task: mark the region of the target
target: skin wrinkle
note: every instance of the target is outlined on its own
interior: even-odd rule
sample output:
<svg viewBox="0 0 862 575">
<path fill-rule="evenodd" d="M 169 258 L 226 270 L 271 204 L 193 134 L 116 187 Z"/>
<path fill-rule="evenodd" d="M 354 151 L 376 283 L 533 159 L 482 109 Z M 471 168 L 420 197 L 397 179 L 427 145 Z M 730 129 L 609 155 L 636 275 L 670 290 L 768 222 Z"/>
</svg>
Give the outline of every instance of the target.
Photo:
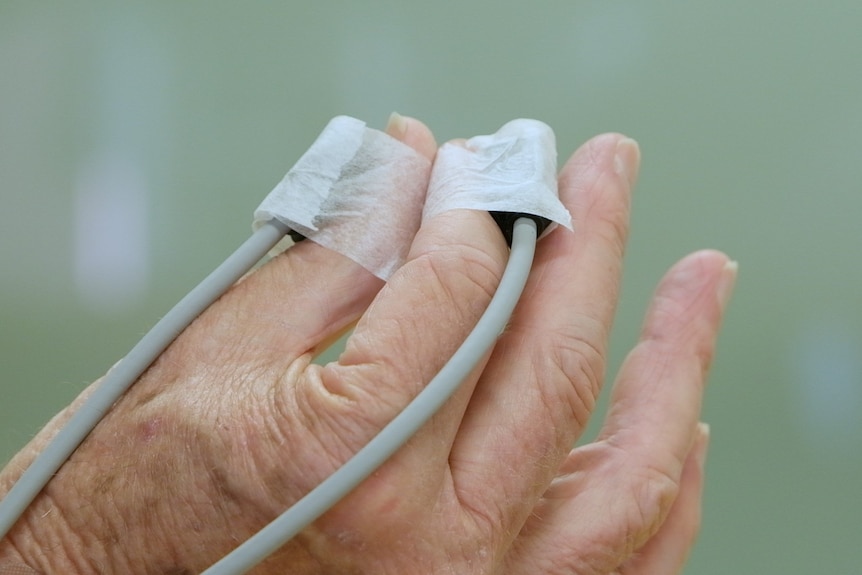
<svg viewBox="0 0 862 575">
<path fill-rule="evenodd" d="M 502 507 L 514 501 L 532 500 L 542 492 L 540 488 L 533 498 L 531 489 L 528 495 L 520 491 L 511 490 L 505 490 L 505 483 L 499 487 L 502 491 L 498 506 L 491 510 L 487 510 L 487 502 L 483 500 L 482 493 L 474 489 L 475 484 L 459 485 L 453 476 L 453 484 L 455 496 L 464 510 L 469 513 L 474 522 L 477 518 L 481 520 L 482 531 L 490 530 L 489 536 L 493 535 L 494 531 L 501 531 L 505 538 L 506 533 L 516 533 L 519 529 L 510 529 L 507 519 L 508 511 Z M 505 446 L 511 445 L 511 437 L 504 437 L 498 436 L 493 439 L 493 444 L 484 446 L 485 450 L 497 453 L 502 449 L 506 451 L 511 450 Z M 461 475 L 465 475 L 466 467 L 473 464 L 462 460 L 450 463 L 450 467 L 457 468 Z M 507 477 L 513 477 L 523 475 L 524 471 L 519 467 L 513 466 L 503 474 Z M 543 449 L 544 459 L 549 455 L 544 451 L 545 441 L 534 441 L 538 449 Z M 510 435 L 512 429 L 507 426 L 501 426 L 500 430 L 501 434 Z M 505 548 L 505 545 L 495 545 L 499 548 Z M 522 445 L 525 450 L 529 448 Z"/>
<path fill-rule="evenodd" d="M 444 294 L 445 303 L 456 308 L 461 319 L 456 327 L 464 329 L 475 323 L 475 319 L 480 316 L 493 296 L 502 274 L 485 262 L 486 258 L 460 258 L 454 253 L 442 255 L 429 253 L 414 260 L 425 263 L 435 287 Z M 477 271 L 486 273 L 488 279 L 484 281 L 476 276 Z M 463 290 L 466 282 L 468 290 Z"/>
<path fill-rule="evenodd" d="M 608 502 L 607 507 L 602 511 L 617 520 L 624 522 L 625 527 L 609 525 L 607 521 L 603 521 L 594 533 L 584 534 L 586 540 L 579 543 L 588 545 L 594 549 L 583 562 L 585 573 L 603 574 L 609 569 L 618 566 L 629 557 L 636 548 L 634 543 L 635 537 L 632 532 L 632 523 L 627 513 L 623 518 L 616 510 L 620 507 L 622 502 L 631 500 L 624 496 L 617 500 Z M 577 546 L 572 549 L 572 555 L 579 556 L 579 550 Z"/>
<path fill-rule="evenodd" d="M 318 328 L 311 339 L 322 339 L 322 332 L 330 330 L 335 323 L 340 329 L 355 322 L 362 310 L 362 305 L 357 305 L 356 296 L 358 289 L 365 289 L 366 284 L 379 289 L 382 282 L 352 261 L 339 261 L 339 265 L 333 266 L 329 264 L 338 275 L 346 280 L 357 273 L 367 275 L 364 281 L 360 282 L 358 287 L 356 282 L 344 281 L 332 282 L 334 286 L 330 290 L 330 296 L 338 305 L 328 306 L 325 310 L 325 316 L 317 320 Z M 316 251 L 311 251 L 318 256 L 312 258 L 306 257 L 300 265 L 291 260 L 285 259 L 290 268 L 283 274 L 273 275 L 273 277 L 289 277 L 294 281 L 301 281 L 302 289 L 290 288 L 293 294 L 301 291 L 300 297 L 304 299 L 313 296 L 316 292 L 316 287 L 309 276 L 301 270 L 314 268 L 303 267 L 320 265 L 320 254 Z M 291 334 L 298 326 L 288 323 L 283 331 Z M 309 250 L 304 250 L 302 254 L 308 254 Z M 284 257 L 283 253 L 278 257 Z"/>
<path fill-rule="evenodd" d="M 633 352 L 633 354 L 651 357 L 650 369 L 645 375 L 645 379 L 658 382 L 675 379 L 681 365 L 685 360 L 685 355 L 680 356 L 675 354 L 671 355 L 663 353 L 662 346 L 649 345 L 653 342 L 642 342 Z M 616 403 L 612 414 L 630 412 L 636 405 L 650 402 L 653 395 L 657 395 L 660 391 L 654 387 L 645 389 L 639 396 L 630 398 L 624 397 L 615 398 Z M 627 423 L 624 419 L 619 419 L 614 427 L 608 427 L 605 431 L 606 437 L 612 437 L 616 433 L 625 432 Z M 699 368 L 696 372 L 701 373 Z"/>
<path fill-rule="evenodd" d="M 59 556 L 69 558 L 76 564 L 76 569 L 89 573 L 88 568 L 94 563 L 98 566 L 114 565 L 118 554 L 112 551 L 116 550 L 117 530 L 111 525 L 117 521 L 114 504 L 115 498 L 113 492 L 104 500 L 97 503 L 97 499 L 90 495 L 89 487 L 86 483 L 82 485 L 78 482 L 70 481 L 71 489 L 78 495 L 74 499 L 84 503 L 75 508 L 68 508 L 61 511 L 61 516 L 71 518 L 63 523 L 76 536 L 68 542 L 68 547 L 75 550 L 76 555 L 71 556 L 60 552 Z M 80 467 L 89 470 L 97 469 L 88 458 L 81 457 L 76 461 Z M 79 474 L 71 468 L 67 471 L 64 467 L 60 473 L 74 471 L 79 476 L 87 476 L 86 472 Z M 84 522 L 80 520 L 81 515 L 90 516 L 90 521 Z M 122 483 L 122 471 L 117 474 L 118 483 Z M 118 466 L 114 464 L 111 471 L 117 470 Z M 81 513 L 85 508 L 88 514 Z M 52 488 L 50 483 L 48 489 Z"/>
<path fill-rule="evenodd" d="M 596 398 L 594 394 L 583 391 L 575 385 L 564 387 L 553 387 L 554 394 L 542 393 L 542 400 L 550 420 L 557 411 L 556 406 L 560 401 L 570 407 L 569 420 L 572 425 L 560 426 L 554 426 L 557 437 L 556 445 L 570 445 L 576 441 L 586 427 L 595 404 Z M 549 377 L 569 377 L 569 372 L 563 368 L 561 360 L 556 359 L 550 364 L 560 372 Z"/>
<path fill-rule="evenodd" d="M 438 302 L 442 299 L 448 303 L 442 309 L 454 308 L 454 316 L 464 318 L 446 323 L 465 326 L 472 325 L 485 306 L 480 304 L 482 300 L 489 301 L 493 290 L 488 283 L 499 283 L 499 273 L 490 269 L 490 264 L 486 264 L 488 257 L 484 251 L 467 249 L 463 258 L 461 249 L 439 248 L 429 252 L 423 252 L 408 264 L 413 272 L 426 279 L 423 288 L 437 292 L 442 290 L 443 298 L 436 294 L 422 298 L 426 301 Z M 391 365 L 392 353 L 387 353 L 380 365 L 372 361 L 372 372 L 378 394 L 374 401 L 378 403 L 382 397 L 390 396 L 396 400 L 394 406 L 383 409 L 378 423 L 388 421 L 403 405 L 406 395 L 412 398 L 442 365 L 460 342 L 454 341 L 440 351 L 440 365 L 421 364 L 418 379 L 403 373 L 413 362 L 403 362 L 399 365 Z M 336 390 L 346 389 L 338 374 L 354 374 L 355 370 L 346 372 L 334 368 L 323 371 L 322 380 L 328 389 L 333 389 L 329 382 L 339 381 Z M 404 335 L 396 341 L 412 341 L 415 328 L 411 325 L 403 327 L 397 317 L 396 323 Z M 368 386 L 368 380 L 360 376 L 355 380 L 360 389 Z M 404 390 L 404 381 L 416 381 L 420 386 Z M 458 285 L 459 298 L 455 298 L 451 285 Z M 482 293 L 482 297 L 466 295 L 479 289 Z M 469 311 L 465 311 L 459 302 L 466 302 Z M 351 355 L 362 350 L 352 349 L 345 353 Z M 480 280 L 481 272 L 485 272 L 486 280 Z M 383 378 L 376 373 L 386 374 Z"/>
<path fill-rule="evenodd" d="M 567 449 L 559 447 L 567 443 L 560 440 L 560 436 L 568 436 L 568 429 L 561 426 L 548 425 L 549 417 L 532 417 L 527 422 L 513 413 L 510 420 L 503 423 L 497 428 L 498 435 L 495 439 L 495 444 L 486 449 L 497 450 L 499 446 L 510 446 L 504 451 L 514 451 L 511 447 L 513 441 L 518 440 L 519 447 L 518 451 L 529 456 L 534 465 L 533 482 L 522 492 L 507 493 L 507 499 L 511 501 L 535 501 L 544 489 L 534 490 L 535 486 L 544 483 L 543 471 L 549 473 L 555 472 L 557 468 L 556 462 Z M 523 401 L 527 401 L 530 396 L 537 396 L 549 415 L 556 410 L 535 382 L 524 386 Z M 509 469 L 505 473 L 510 476 L 521 475 L 526 472 L 518 461 L 511 457 L 505 457 L 506 461 L 511 461 Z M 530 442 L 526 441 L 529 436 Z"/>
<path fill-rule="evenodd" d="M 512 330 L 507 334 L 508 338 L 516 337 L 520 340 L 532 341 L 532 350 L 535 355 L 531 361 L 538 375 L 550 381 L 566 380 L 569 385 L 535 386 L 543 392 L 542 396 L 546 405 L 553 406 L 561 398 L 569 407 L 575 423 L 573 427 L 579 430 L 584 428 L 600 391 L 605 369 L 602 352 L 591 343 L 589 337 L 578 337 L 572 340 L 570 335 L 563 337 L 559 336 L 545 326 L 528 327 L 522 324 L 517 328 L 517 332 Z M 588 389 L 583 389 L 583 382 L 589 382 Z M 557 409 L 548 409 L 549 414 L 555 413 Z"/>
<path fill-rule="evenodd" d="M 177 469 L 176 473 L 181 476 L 194 478 L 193 486 L 178 504 L 167 505 L 166 511 L 154 514 L 157 520 L 149 524 L 149 530 L 155 534 L 169 533 L 173 526 L 178 526 L 185 533 L 194 533 L 201 534 L 204 528 L 210 529 L 219 524 L 227 534 L 232 530 L 232 517 L 245 517 L 245 523 L 261 516 L 259 502 L 250 500 L 242 495 L 232 484 L 230 474 L 217 467 L 216 460 L 211 453 L 214 439 L 208 437 L 185 442 L 185 451 L 191 455 L 195 453 L 203 453 L 199 463 L 195 458 L 187 456 L 180 461 L 186 469 Z M 188 553 L 188 545 L 175 541 L 167 541 L 167 547 L 172 551 L 162 556 L 160 560 L 171 563 L 173 567 L 191 569 L 183 559 L 183 554 Z M 230 549 L 221 541 L 207 541 L 214 548 Z M 191 544 L 198 552 L 204 548 L 199 544 Z M 158 469 L 154 468 L 153 473 L 159 473 Z M 202 506 L 199 502 L 210 502 Z"/>
<path fill-rule="evenodd" d="M 600 543 L 597 546 L 597 550 L 585 559 L 579 558 L 579 544 L 583 544 L 584 540 L 564 542 L 571 547 L 566 553 L 559 553 L 557 549 L 548 549 L 546 553 L 538 553 L 534 572 L 550 575 L 605 575 L 609 569 L 619 565 L 625 558 L 609 547 Z M 563 562 L 560 558 L 576 557 L 575 562 L 568 558 Z"/>
<path fill-rule="evenodd" d="M 590 402 L 583 405 L 593 404 L 600 394 L 605 375 L 606 367 L 604 358 L 607 339 L 607 334 L 603 333 L 591 339 L 602 342 L 600 347 L 593 343 L 589 336 L 570 333 L 563 337 L 556 337 L 556 344 L 549 343 L 550 350 L 550 356 L 556 360 L 556 364 L 561 374 L 569 384 L 568 389 L 579 389 L 579 383 L 587 382 L 589 386 L 589 392 L 592 397 Z M 554 337 L 548 336 L 553 341 Z"/>
<path fill-rule="evenodd" d="M 515 494 L 516 499 L 525 502 L 521 506 L 521 512 L 515 516 L 513 521 L 511 510 L 509 519 L 504 523 L 505 545 L 498 546 L 499 552 L 498 563 L 503 563 L 513 542 L 529 519 L 533 514 L 539 500 L 545 488 L 545 484 L 535 481 L 520 493 Z M 540 458 L 536 458 L 539 462 L 538 467 L 542 468 L 551 475 L 555 472 L 553 464 L 557 459 L 554 447 L 547 448 Z M 532 477 L 537 477 L 534 472 Z"/>
<path fill-rule="evenodd" d="M 644 390 L 637 397 L 629 397 L 619 394 L 615 394 L 615 402 L 610 409 L 615 423 L 612 427 L 608 425 L 603 430 L 600 438 L 612 438 L 614 434 L 627 429 L 637 421 L 628 421 L 625 415 L 632 412 L 632 408 L 644 401 L 649 401 L 656 393 L 655 388 Z M 653 352 L 650 342 L 640 342 L 632 352 L 632 356 L 650 357 L 648 371 L 644 374 L 647 381 L 662 381 L 667 379 L 669 358 L 662 354 Z"/>
<path fill-rule="evenodd" d="M 358 402 L 343 402 L 340 397 L 309 390 L 321 384 L 309 384 L 317 379 L 323 368 L 310 364 L 303 377 L 304 384 L 291 389 L 289 401 L 297 408 L 284 407 L 285 413 L 293 415 L 278 418 L 277 425 L 283 426 L 284 446 L 294 446 L 300 441 L 307 444 L 310 439 L 316 447 L 307 449 L 305 453 L 325 456 L 322 461 L 312 457 L 311 461 L 291 462 L 303 469 L 301 480 L 288 487 L 293 494 L 290 502 L 297 500 L 349 458 L 357 450 L 360 443 L 365 444 L 370 437 L 363 431 L 371 428 L 367 423 L 347 415 L 351 411 L 358 414 Z M 273 467 L 274 476 L 283 476 L 284 470 Z M 282 454 L 276 453 L 272 461 L 279 461 Z M 329 438 L 330 442 L 321 442 L 318 438 Z M 357 439 L 348 443 L 347 438 Z"/>
<path fill-rule="evenodd" d="M 590 445 L 588 450 L 581 448 L 572 452 L 586 457 L 583 464 L 574 468 L 570 465 L 568 469 L 569 475 L 554 484 L 546 495 L 568 497 L 561 489 L 573 490 L 582 497 L 592 490 L 608 493 L 632 493 L 624 487 L 631 481 L 631 474 L 627 472 L 629 458 L 621 448 L 607 442 Z M 636 521 L 629 520 L 622 524 L 614 521 L 617 509 L 627 513 L 628 506 L 620 498 L 605 499 L 606 508 L 600 515 L 608 520 L 592 524 L 589 532 L 583 532 L 577 538 L 566 540 L 574 546 L 567 555 L 574 557 L 581 556 L 579 549 L 589 547 L 602 552 L 595 551 L 588 556 L 587 562 L 574 572 L 604 574 L 608 569 L 620 564 L 627 556 L 632 544 L 640 536 L 632 533 Z M 600 486 L 592 485 L 599 476 L 610 478 L 621 486 Z M 578 468 L 590 469 L 592 476 L 573 471 Z M 624 540 L 627 544 L 621 548 L 615 546 L 610 542 Z M 571 571 L 559 571 L 560 566 L 556 564 L 550 573 Z M 606 473 L 599 473 L 598 468 L 606 468 Z M 623 533 L 618 532 L 623 525 L 627 527 Z"/>
<path fill-rule="evenodd" d="M 35 524 L 50 513 L 50 523 L 42 522 L 51 529 L 44 542 L 40 542 L 40 548 L 43 544 L 49 552 L 42 556 L 40 561 L 35 563 L 38 569 L 49 572 L 63 572 L 67 567 L 71 567 L 75 572 L 83 574 L 92 573 L 88 569 L 84 556 L 85 543 L 83 537 L 71 527 L 65 519 L 66 515 L 54 501 L 50 493 L 50 484 L 36 508 L 36 513 L 33 520 L 24 520 L 25 525 L 31 529 L 35 529 Z M 48 511 L 41 511 L 47 506 Z"/>
<path fill-rule="evenodd" d="M 664 502 L 662 471 L 673 477 L 670 456 L 684 460 L 685 441 L 660 425 L 673 416 L 696 421 L 700 372 L 693 351 L 713 340 L 715 314 L 708 299 L 697 299 L 713 288 L 717 257 L 682 270 L 705 278 L 699 295 L 685 285 L 672 295 L 685 313 L 703 317 L 689 325 L 670 324 L 682 340 L 696 339 L 684 352 L 645 346 L 622 384 L 644 388 L 627 392 L 612 413 L 630 423 L 641 444 L 629 441 L 619 453 L 603 442 L 565 458 L 562 470 L 575 472 L 557 479 L 544 495 L 541 489 L 568 448 L 560 440 L 580 424 L 574 405 L 593 402 L 604 367 L 605 343 L 619 274 L 618 250 L 606 240 L 621 231 L 628 191 L 610 171 L 618 135 L 592 141 L 564 169 L 571 178 L 563 195 L 580 226 L 576 236 L 551 235 L 541 246 L 531 292 L 522 309 L 554 326 L 543 334 L 522 316 L 513 318 L 473 396 L 462 394 L 363 486 L 255 572 L 340 573 L 455 573 L 469 575 L 602 574 L 619 567 L 638 539 L 632 531 Z M 194 419 L 198 425 L 177 428 L 173 452 L 130 453 L 127 462 L 112 462 L 114 470 L 142 463 L 110 504 L 120 509 L 130 491 L 143 507 L 161 489 L 169 490 L 148 510 L 157 516 L 143 525 L 145 515 L 118 513 L 105 537 L 148 541 L 148 549 L 127 548 L 123 572 L 136 572 L 145 561 L 149 568 L 196 570 L 249 534 L 305 483 L 313 484 L 350 445 L 372 431 L 378 414 L 363 409 L 376 401 L 380 412 L 401 407 L 400 402 L 425 383 L 425 371 L 444 361 L 447 348 L 481 306 L 475 302 L 447 301 L 465 285 L 477 301 L 487 270 L 459 269 L 444 263 L 434 271 L 441 286 L 428 288 L 427 269 L 404 269 L 397 287 L 386 286 L 368 313 L 378 318 L 362 323 L 340 366 L 315 367 L 295 360 L 317 345 L 307 339 L 333 333 L 312 321 L 281 338 L 292 323 L 273 318 L 255 321 L 260 305 L 284 302 L 260 276 L 245 279 L 246 290 L 231 292 L 177 349 L 179 355 L 196 353 L 194 338 L 212 339 L 207 354 L 215 352 L 245 365 L 221 371 L 208 358 L 180 369 L 175 356 L 146 378 L 176 380 L 144 410 L 124 410 L 96 431 L 133 441 L 161 405 L 179 403 L 170 417 Z M 497 229 L 461 225 L 466 220 L 455 217 L 413 247 L 419 252 L 443 241 L 481 245 Z M 329 393 L 320 376 L 326 370 L 367 380 L 348 397 Z M 340 300 L 316 307 L 314 292 L 298 311 L 280 305 L 277 314 L 304 314 L 329 321 Z M 464 502 L 499 520 L 492 534 L 482 533 Z M 362 278 L 347 271 L 323 278 L 318 293 L 334 278 L 339 293 Z M 228 503 L 222 491 L 227 482 L 254 505 Z M 95 499 L 78 519 L 97 518 L 107 502 Z M 670 378 L 685 395 L 663 393 L 658 378 Z M 254 352 L 258 341 L 247 332 L 260 329 L 271 347 Z M 675 445 L 644 453 L 652 436 Z M 638 476 L 641 466 L 659 465 L 656 475 Z M 425 295 L 440 300 L 443 313 L 421 300 Z M 394 385 L 401 385 L 401 393 L 372 400 Z M 173 534 L 169 541 L 146 537 L 148 531 Z M 210 476 L 212 465 L 221 465 L 224 483 Z M 260 486 L 264 466 L 273 489 Z M 407 368 L 393 365 L 403 355 L 412 360 Z M 383 372 L 394 378 L 380 387 L 377 375 Z M 572 336 L 586 343 L 551 342 Z M 571 171 L 585 159 L 593 168 Z M 467 446 L 455 440 L 470 431 Z M 159 444 L 161 435 L 153 434 L 149 445 Z M 291 280 L 279 276 L 278 289 Z M 321 440 L 333 431 L 342 437 Z M 469 423 L 458 426 L 462 412 Z M 484 477 L 481 469 L 499 471 Z M 160 473 L 167 482 L 152 481 Z M 153 558 L 163 551 L 164 563 Z M 303 286 L 315 283 L 306 275 Z"/>
<path fill-rule="evenodd" d="M 653 462 L 641 462 L 639 472 L 648 478 L 644 483 L 633 488 L 640 493 L 638 509 L 645 520 L 642 524 L 647 528 L 636 531 L 644 535 L 634 549 L 640 548 L 647 540 L 653 536 L 664 521 L 672 505 L 679 493 L 681 476 L 684 462 L 677 459 L 670 465 L 658 465 Z"/>
<path fill-rule="evenodd" d="M 472 498 L 468 497 L 468 491 L 464 490 L 459 490 L 453 481 L 452 485 L 454 497 L 462 514 L 469 519 L 476 535 L 477 539 L 488 538 L 490 547 L 498 547 L 498 537 L 496 534 L 503 523 L 502 518 L 504 514 L 502 510 L 498 508 L 495 513 L 487 509 L 480 503 Z"/>
<path fill-rule="evenodd" d="M 134 531 L 137 523 L 157 536 L 169 530 L 174 523 L 183 524 L 189 521 L 186 509 L 195 509 L 194 500 L 184 501 L 182 505 L 164 507 L 156 493 L 160 490 L 171 490 L 176 478 L 188 475 L 196 478 L 213 476 L 197 473 L 198 466 L 191 464 L 201 452 L 205 453 L 210 434 L 184 424 L 170 424 L 169 421 L 195 421 L 197 418 L 184 418 L 185 407 L 197 411 L 202 407 L 180 403 L 174 404 L 159 416 L 162 432 L 150 439 L 150 445 L 142 451 L 138 448 L 134 434 L 129 436 L 133 453 L 140 453 L 137 464 L 144 460 L 143 471 L 127 475 L 126 488 L 116 490 L 133 493 L 139 501 L 133 508 L 141 509 L 157 518 L 163 518 L 153 525 L 149 521 L 131 517 L 120 512 L 110 513 L 105 516 L 118 518 L 120 524 L 111 528 L 114 533 Z M 170 460 L 162 457 L 163 453 L 169 454 L 176 444 L 183 445 L 187 456 L 179 458 L 180 463 L 189 466 L 189 473 L 171 464 Z M 146 423 L 148 416 L 136 408 L 132 417 Z M 214 502 L 219 509 L 224 509 L 224 500 L 221 495 Z M 194 495 L 199 492 L 193 489 L 190 494 Z M 163 507 L 164 511 L 152 512 Z M 219 488 L 216 493 L 224 494 Z M 142 487 L 151 484 L 147 489 Z M 212 458 L 204 456 L 204 460 Z"/>
<path fill-rule="evenodd" d="M 619 489 L 614 489 L 614 493 L 624 493 L 634 504 L 628 505 L 616 503 L 616 507 L 635 513 L 636 518 L 632 520 L 630 514 L 624 526 L 624 540 L 628 546 L 616 551 L 623 557 L 627 556 L 642 545 L 657 530 L 676 495 L 678 488 L 678 480 L 674 479 L 670 473 L 653 465 L 651 461 L 646 462 L 647 469 L 643 468 L 642 457 L 626 449 L 625 444 L 617 440 L 614 435 L 596 444 L 601 461 L 617 470 L 611 475 L 623 484 Z M 599 535 L 600 538 L 612 541 L 621 539 L 618 535 Z M 640 484 L 641 474 L 646 475 L 648 480 L 645 486 Z"/>
</svg>

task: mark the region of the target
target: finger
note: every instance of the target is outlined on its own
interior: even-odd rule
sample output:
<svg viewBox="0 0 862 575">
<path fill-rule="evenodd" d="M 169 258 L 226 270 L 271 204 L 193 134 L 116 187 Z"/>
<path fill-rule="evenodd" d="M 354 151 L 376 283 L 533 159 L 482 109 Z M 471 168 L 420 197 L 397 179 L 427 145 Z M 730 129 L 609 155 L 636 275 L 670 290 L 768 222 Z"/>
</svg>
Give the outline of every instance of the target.
<svg viewBox="0 0 862 575">
<path fill-rule="evenodd" d="M 681 573 L 700 529 L 704 475 L 704 466 L 709 440 L 709 427 L 701 422 L 693 447 L 686 460 L 681 476 L 679 494 L 673 504 L 667 518 L 656 533 L 633 557 L 620 567 L 618 571 L 622 575 L 670 575 L 676 573 Z"/>
<path fill-rule="evenodd" d="M 508 328 L 498 344 L 474 394 L 450 460 L 461 494 L 476 508 L 508 515 L 497 518 L 515 532 L 544 489 L 585 423 L 600 389 L 608 334 L 616 302 L 629 213 L 630 193 L 639 165 L 639 154 L 635 142 L 614 133 L 591 139 L 572 156 L 559 177 L 560 196 L 572 215 L 575 234 L 559 228 L 540 242 L 529 282 Z M 510 504 L 500 506 L 497 492 L 484 487 L 496 484 Z"/>
<path fill-rule="evenodd" d="M 487 211 L 468 209 L 451 209 L 425 216 L 409 252 L 406 262 L 391 279 L 362 317 L 338 361 L 321 368 L 310 366 L 306 373 L 305 384 L 297 389 L 298 401 L 311 406 L 315 425 L 321 425 L 321 420 L 332 422 L 327 432 L 344 439 L 347 456 L 363 445 L 404 408 L 447 362 L 473 329 L 496 291 L 509 252 L 499 228 Z M 416 446 L 421 439 L 413 438 L 411 451 L 419 454 L 426 472 L 448 456 L 448 448 L 442 448 L 453 435 L 474 382 L 473 378 L 461 386 L 460 401 L 454 400 L 430 423 L 432 440 L 437 442 L 437 447 L 428 451 Z M 447 182 L 447 167 L 438 164 L 433 180 Z M 446 184 L 441 184 L 438 194 L 446 194 Z M 464 146 L 460 140 L 447 145 Z"/>
<path fill-rule="evenodd" d="M 690 439 L 699 419 L 704 388 L 724 310 L 733 288 L 737 271 L 736 263 L 720 252 L 707 250 L 692 254 L 673 267 L 660 285 L 651 305 L 638 345 L 629 355 L 621 368 L 611 396 L 608 416 L 598 438 L 611 443 L 624 451 L 643 454 L 644 460 L 658 464 L 669 473 L 680 468 L 690 448 Z"/>
<path fill-rule="evenodd" d="M 197 320 L 172 347 L 165 362 L 176 356 L 179 362 L 192 356 L 205 364 L 253 365 L 281 374 L 296 357 L 327 344 L 356 320 L 383 285 L 382 281 L 349 258 L 310 241 L 304 241 L 290 248 L 236 285 Z M 393 114 L 386 131 L 432 161 L 437 145 L 430 130 L 418 120 Z"/>
<path fill-rule="evenodd" d="M 707 370 L 712 357 L 721 317 L 736 276 L 736 267 L 720 252 L 704 251 L 690 255 L 672 268 L 661 282 L 649 310 L 640 341 L 626 359 L 613 389 L 609 414 L 598 442 L 573 450 L 560 468 L 561 475 L 554 483 L 519 536 L 519 562 L 537 555 L 553 553 L 553 561 L 589 573 L 605 573 L 622 563 L 656 533 L 678 493 L 683 464 L 694 441 Z"/>
<path fill-rule="evenodd" d="M 400 411 L 440 370 L 472 330 L 496 290 L 508 253 L 502 234 L 488 213 L 474 210 L 451 210 L 424 221 L 411 248 L 407 262 L 389 281 L 360 320 L 338 361 L 324 367 L 310 366 L 302 387 L 296 392 L 314 405 L 315 417 L 329 418 L 338 436 L 349 438 L 351 452 L 362 446 Z M 469 397 L 472 384 L 467 382 L 460 394 Z M 457 426 L 450 424 L 452 436 Z M 460 414 L 451 417 L 460 420 Z"/>
</svg>

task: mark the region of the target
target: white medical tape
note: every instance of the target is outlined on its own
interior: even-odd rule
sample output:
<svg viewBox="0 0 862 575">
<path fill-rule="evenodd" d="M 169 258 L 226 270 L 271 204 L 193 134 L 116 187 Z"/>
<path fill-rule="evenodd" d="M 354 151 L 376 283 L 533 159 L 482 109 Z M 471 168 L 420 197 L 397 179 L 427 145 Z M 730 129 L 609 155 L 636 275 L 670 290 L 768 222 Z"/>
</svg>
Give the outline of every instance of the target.
<svg viewBox="0 0 862 575">
<path fill-rule="evenodd" d="M 349 257 L 385 281 L 404 263 L 407 253 L 421 222 L 421 214 L 430 171 L 430 161 L 407 145 L 380 131 L 367 128 L 364 122 L 343 115 L 332 119 L 312 145 L 254 212 L 253 229 L 274 218 L 318 244 Z"/>
<path fill-rule="evenodd" d="M 438 150 L 427 191 L 423 213 L 423 220 L 453 209 L 470 209 L 531 214 L 542 217 L 572 230 L 571 216 L 559 199 L 556 174 L 556 147 L 554 134 L 550 127 L 536 120 L 520 119 L 507 123 L 495 134 L 474 137 L 462 143 L 447 143 Z"/>
</svg>

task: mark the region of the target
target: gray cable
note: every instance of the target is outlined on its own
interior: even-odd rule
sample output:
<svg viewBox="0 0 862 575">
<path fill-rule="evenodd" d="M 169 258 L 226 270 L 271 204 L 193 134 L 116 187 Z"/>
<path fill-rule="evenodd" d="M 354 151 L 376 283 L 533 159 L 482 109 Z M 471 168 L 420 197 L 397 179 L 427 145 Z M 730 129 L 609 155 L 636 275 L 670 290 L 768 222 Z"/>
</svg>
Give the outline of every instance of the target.
<svg viewBox="0 0 862 575">
<path fill-rule="evenodd" d="M 184 329 L 201 313 L 249 270 L 285 235 L 287 227 L 273 219 L 260 228 L 220 265 L 168 312 L 105 377 L 99 386 L 37 457 L 0 502 L 0 540 L 4 537 L 51 478 L 98 423 L 111 407 Z"/>
<path fill-rule="evenodd" d="M 201 575 L 240 575 L 258 564 L 340 500 L 382 464 L 425 424 L 449 398 L 492 346 L 508 321 L 524 287 L 532 262 L 536 239 L 536 225 L 530 218 L 520 218 L 515 224 L 510 258 L 497 291 L 474 329 L 450 360 L 414 400 L 356 455 L 283 514 L 206 571 Z M 287 233 L 284 225 L 273 219 L 258 230 L 216 269 L 167 313 L 105 377 L 101 384 L 39 455 L 0 502 L 0 540 L 6 535 L 27 507 L 112 406 L 181 332 L 271 249 Z"/>
<path fill-rule="evenodd" d="M 412 402 L 351 459 L 281 515 L 200 575 L 242 575 L 262 561 L 338 502 L 379 467 L 427 422 L 451 396 L 489 350 L 505 327 L 523 290 L 531 268 L 536 242 L 536 223 L 528 218 L 520 218 L 515 223 L 510 257 L 499 286 L 488 307 L 470 334 L 452 357 Z"/>
</svg>

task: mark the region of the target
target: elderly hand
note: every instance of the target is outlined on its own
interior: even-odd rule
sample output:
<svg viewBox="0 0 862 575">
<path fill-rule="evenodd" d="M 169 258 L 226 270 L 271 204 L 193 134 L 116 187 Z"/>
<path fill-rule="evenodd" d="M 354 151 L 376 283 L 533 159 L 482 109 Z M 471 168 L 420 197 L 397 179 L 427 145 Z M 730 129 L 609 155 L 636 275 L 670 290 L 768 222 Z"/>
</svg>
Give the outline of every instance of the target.
<svg viewBox="0 0 862 575">
<path fill-rule="evenodd" d="M 608 339 L 618 295 L 632 189 L 640 157 L 635 142 L 613 133 L 590 139 L 566 164 L 559 179 L 560 197 L 573 216 L 575 234 L 558 228 L 541 241 L 526 290 L 504 335 L 462 388 L 414 438 L 356 490 L 252 572 L 256 573 L 491 574 L 672 574 L 680 571 L 698 530 L 707 433 L 698 423 L 703 390 L 722 314 L 735 278 L 735 266 L 721 252 L 697 252 L 677 263 L 663 279 L 650 306 L 640 340 L 623 365 L 613 389 L 609 412 L 596 442 L 572 449 L 592 412 L 604 378 Z M 0 558 L 15 559 L 45 573 L 190 574 L 204 570 L 283 511 L 359 450 L 418 393 L 462 342 L 488 304 L 503 271 L 508 248 L 489 214 L 456 209 L 423 222 L 406 263 L 386 285 L 351 260 L 308 241 L 298 244 L 237 284 L 187 329 L 110 412 L 55 477 L 0 546 Z M 0 476 L 1 496 L 76 407 L 79 397 L 14 458 Z M 401 118 L 389 125 L 390 133 L 432 159 L 437 146 L 429 130 L 417 120 Z M 322 367 L 310 360 L 358 319 L 356 329 L 339 361 Z"/>
</svg>

